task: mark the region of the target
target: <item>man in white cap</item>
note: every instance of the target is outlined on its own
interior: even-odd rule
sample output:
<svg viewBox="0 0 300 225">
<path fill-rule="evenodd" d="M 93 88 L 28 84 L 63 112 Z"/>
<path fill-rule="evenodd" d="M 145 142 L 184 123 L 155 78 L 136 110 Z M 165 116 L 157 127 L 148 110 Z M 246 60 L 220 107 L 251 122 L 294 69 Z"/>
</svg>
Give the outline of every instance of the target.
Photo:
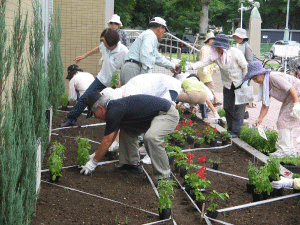
<svg viewBox="0 0 300 225">
<path fill-rule="evenodd" d="M 120 20 L 120 16 L 116 15 L 118 14 L 113 14 L 109 22 L 108 21 L 108 26 L 114 30 L 117 31 L 120 37 L 120 42 L 128 48 L 129 48 L 130 43 L 128 35 L 125 31 L 120 29 L 123 26 L 121 21 Z"/>
<path fill-rule="evenodd" d="M 166 21 L 159 17 L 154 17 L 149 24 L 149 29 L 141 33 L 136 39 L 131 46 L 125 60 L 125 64 L 121 67 L 120 77 L 121 85 L 125 84 L 133 77 L 139 74 L 151 73 L 153 68 L 154 64 L 160 66 L 164 67 L 174 73 L 179 74 L 175 69 L 179 66 L 169 61 L 158 52 L 157 47 L 158 43 L 162 38 L 167 29 L 168 32 Z"/>
</svg>

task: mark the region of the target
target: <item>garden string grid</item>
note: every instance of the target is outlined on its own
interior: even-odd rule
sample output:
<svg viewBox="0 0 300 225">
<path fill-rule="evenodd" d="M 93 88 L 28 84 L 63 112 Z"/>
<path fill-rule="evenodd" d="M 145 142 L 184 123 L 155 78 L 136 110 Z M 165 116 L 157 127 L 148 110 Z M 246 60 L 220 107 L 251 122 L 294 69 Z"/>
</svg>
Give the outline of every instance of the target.
<svg viewBox="0 0 300 225">
<path fill-rule="evenodd" d="M 72 187 L 69 187 L 42 180 L 42 182 L 60 188 L 80 193 L 84 195 L 88 195 L 93 197 L 118 204 L 144 212 L 153 215 L 158 216 L 158 214 L 153 212 L 124 203 L 117 201 L 104 197 L 86 192 Z M 300 193 L 297 193 L 273 198 L 261 201 L 220 209 L 216 210 L 220 213 L 222 213 L 265 204 L 269 204 L 273 202 L 278 201 L 285 199 L 296 197 L 300 195 Z M 199 213 L 201 217 L 199 222 L 199 224 L 201 220 L 206 222 L 206 224 L 211 224 L 211 221 L 221 224 L 231 224 L 224 221 L 219 220 L 211 218 L 204 214 L 203 210 L 198 207 L 193 199 L 190 194 L 186 192 L 186 188 L 182 185 L 176 174 L 172 173 L 173 180 L 175 180 L 178 186 L 190 201 L 191 203 Z M 228 148 L 228 147 L 232 146 L 232 141 L 230 144 L 222 146 L 206 148 L 195 148 L 185 149 L 181 152 L 200 152 L 206 150 L 215 150 L 215 151 Z M 222 175 L 244 180 L 248 180 L 250 179 L 241 176 L 208 168 L 207 169 L 209 172 Z M 175 220 L 173 215 L 168 219 L 164 220 L 160 220 L 147 223 L 143 223 L 148 225 L 153 224 L 163 224 L 166 222 L 170 221 L 174 224 L 177 224 Z M 144 172 L 148 179 L 150 183 L 157 198 L 159 197 L 158 192 L 155 186 L 154 182 L 143 166 Z M 78 128 L 75 126 L 73 127 L 68 127 L 62 128 L 52 129 L 51 134 L 53 136 L 61 136 L 55 132 L 60 130 L 67 129 Z M 107 165 L 118 162 L 118 160 L 113 160 L 111 161 L 107 161 L 99 162 L 98 165 Z M 97 124 L 93 124 L 82 126 L 80 127 L 93 127 L 104 126 L 106 123 L 99 123 Z M 62 136 L 63 138 L 70 139 L 76 139 L 76 137 L 66 136 Z M 63 167 L 63 169 L 67 169 L 79 166 L 77 165 Z M 100 145 L 100 142 L 90 140 L 90 142 Z M 49 172 L 49 169 L 41 170 L 41 173 Z M 255 156 L 253 161 L 257 160 Z M 78 176 L 82 176 L 79 173 Z M 201 168 L 201 166 L 198 167 Z"/>
</svg>

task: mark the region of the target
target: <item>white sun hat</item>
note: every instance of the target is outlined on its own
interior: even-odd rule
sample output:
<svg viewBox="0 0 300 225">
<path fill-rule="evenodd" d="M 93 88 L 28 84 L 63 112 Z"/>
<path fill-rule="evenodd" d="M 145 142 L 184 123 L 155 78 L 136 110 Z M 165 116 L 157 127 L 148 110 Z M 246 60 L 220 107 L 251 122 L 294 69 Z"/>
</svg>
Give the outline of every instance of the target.
<svg viewBox="0 0 300 225">
<path fill-rule="evenodd" d="M 207 33 L 205 38 L 204 43 L 206 43 L 209 39 L 214 38 L 215 40 L 215 36 L 213 32 L 209 32 L 211 33 Z"/>
<path fill-rule="evenodd" d="M 122 27 L 123 26 L 121 21 L 120 20 L 120 16 L 116 15 L 118 14 L 113 14 L 109 22 L 108 21 L 108 25 L 110 23 L 116 23 L 120 25 Z"/>
<path fill-rule="evenodd" d="M 237 28 L 235 31 L 235 32 L 232 36 L 232 37 L 236 36 L 243 39 L 249 38 L 247 36 L 247 31 L 245 29 L 241 28 Z"/>
</svg>

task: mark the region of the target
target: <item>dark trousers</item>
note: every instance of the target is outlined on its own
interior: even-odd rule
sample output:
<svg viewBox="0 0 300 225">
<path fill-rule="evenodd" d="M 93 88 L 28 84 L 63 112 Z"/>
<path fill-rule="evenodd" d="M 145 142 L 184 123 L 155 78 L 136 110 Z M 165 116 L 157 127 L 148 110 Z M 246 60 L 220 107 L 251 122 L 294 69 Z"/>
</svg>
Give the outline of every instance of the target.
<svg viewBox="0 0 300 225">
<path fill-rule="evenodd" d="M 234 90 L 235 90 L 241 87 L 235 88 L 234 86 L 232 82 L 231 89 L 226 89 L 228 88 L 223 87 L 223 107 L 226 113 L 226 118 L 228 129 L 230 133 L 240 134 L 240 128 L 243 124 L 243 121 L 245 113 L 245 108 L 246 104 L 239 105 L 235 105 L 235 95 Z"/>
<path fill-rule="evenodd" d="M 88 95 L 95 92 L 101 92 L 106 86 L 101 83 L 97 77 L 94 81 L 79 99 L 75 105 L 72 109 L 68 114 L 67 117 L 67 121 L 71 122 L 71 125 L 75 125 L 77 121 L 78 116 L 79 117 L 86 107 L 86 100 Z"/>
</svg>

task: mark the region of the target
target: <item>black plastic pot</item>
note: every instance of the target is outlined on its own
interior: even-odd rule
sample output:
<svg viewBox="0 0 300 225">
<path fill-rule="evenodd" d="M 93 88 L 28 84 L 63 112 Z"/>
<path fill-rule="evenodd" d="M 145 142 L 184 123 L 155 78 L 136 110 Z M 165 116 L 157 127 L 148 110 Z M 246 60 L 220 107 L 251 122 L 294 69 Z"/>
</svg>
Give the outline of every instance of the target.
<svg viewBox="0 0 300 225">
<path fill-rule="evenodd" d="M 170 156 L 169 159 L 169 164 L 170 166 L 174 164 L 175 156 Z"/>
<path fill-rule="evenodd" d="M 187 174 L 188 170 L 181 168 L 180 169 L 180 177 L 185 178 L 183 177 Z"/>
<path fill-rule="evenodd" d="M 212 147 L 216 147 L 217 145 L 217 141 L 215 140 L 210 140 L 210 146 Z"/>
<path fill-rule="evenodd" d="M 191 186 L 189 186 L 186 182 L 184 186 L 185 188 L 185 190 L 189 195 L 192 190 L 193 190 Z"/>
<path fill-rule="evenodd" d="M 284 188 L 279 188 L 281 189 L 276 189 L 276 195 L 279 196 L 283 196 Z"/>
<path fill-rule="evenodd" d="M 198 143 L 194 143 L 194 148 L 200 148 L 201 145 Z"/>
<path fill-rule="evenodd" d="M 218 215 L 218 211 L 207 211 L 207 216 L 211 218 L 216 219 Z"/>
<path fill-rule="evenodd" d="M 275 197 L 277 193 L 277 189 L 273 189 L 270 194 L 271 197 Z"/>
<path fill-rule="evenodd" d="M 187 137 L 186 141 L 187 140 L 188 145 L 189 144 L 190 145 L 194 144 L 194 139 L 191 135 L 187 135 L 186 139 Z"/>
<path fill-rule="evenodd" d="M 185 149 L 185 144 L 177 141 L 175 141 L 175 145 L 183 149 Z"/>
<path fill-rule="evenodd" d="M 180 166 L 177 166 L 177 162 L 174 167 L 174 171 L 175 173 L 179 173 L 180 171 Z"/>
<path fill-rule="evenodd" d="M 159 212 L 159 216 L 160 220 L 164 220 L 170 218 L 171 213 L 171 209 L 163 209 L 161 210 L 163 211 Z"/>
<path fill-rule="evenodd" d="M 205 202 L 205 200 L 200 201 L 202 200 L 196 200 L 195 203 L 200 210 L 202 211 L 202 207 Z"/>
<path fill-rule="evenodd" d="M 212 169 L 213 167 L 214 170 L 218 170 L 218 168 L 219 164 L 217 163 L 213 163 Z"/>
<path fill-rule="evenodd" d="M 246 185 L 247 189 L 248 194 L 249 193 L 253 193 L 254 191 L 255 185 L 247 183 Z"/>
<path fill-rule="evenodd" d="M 56 176 L 56 179 L 54 180 L 52 180 L 52 176 L 53 176 L 51 172 L 49 172 L 49 181 L 52 183 L 57 183 L 59 180 L 60 176 Z"/>
<path fill-rule="evenodd" d="M 228 145 L 229 141 L 227 138 L 226 140 L 222 140 L 222 145 Z"/>
<path fill-rule="evenodd" d="M 263 199 L 263 193 L 257 194 L 254 192 L 252 194 L 253 198 L 253 202 L 262 201 Z"/>
<path fill-rule="evenodd" d="M 169 141 L 170 141 L 171 144 L 175 144 L 175 138 L 173 137 L 171 137 Z"/>
</svg>

